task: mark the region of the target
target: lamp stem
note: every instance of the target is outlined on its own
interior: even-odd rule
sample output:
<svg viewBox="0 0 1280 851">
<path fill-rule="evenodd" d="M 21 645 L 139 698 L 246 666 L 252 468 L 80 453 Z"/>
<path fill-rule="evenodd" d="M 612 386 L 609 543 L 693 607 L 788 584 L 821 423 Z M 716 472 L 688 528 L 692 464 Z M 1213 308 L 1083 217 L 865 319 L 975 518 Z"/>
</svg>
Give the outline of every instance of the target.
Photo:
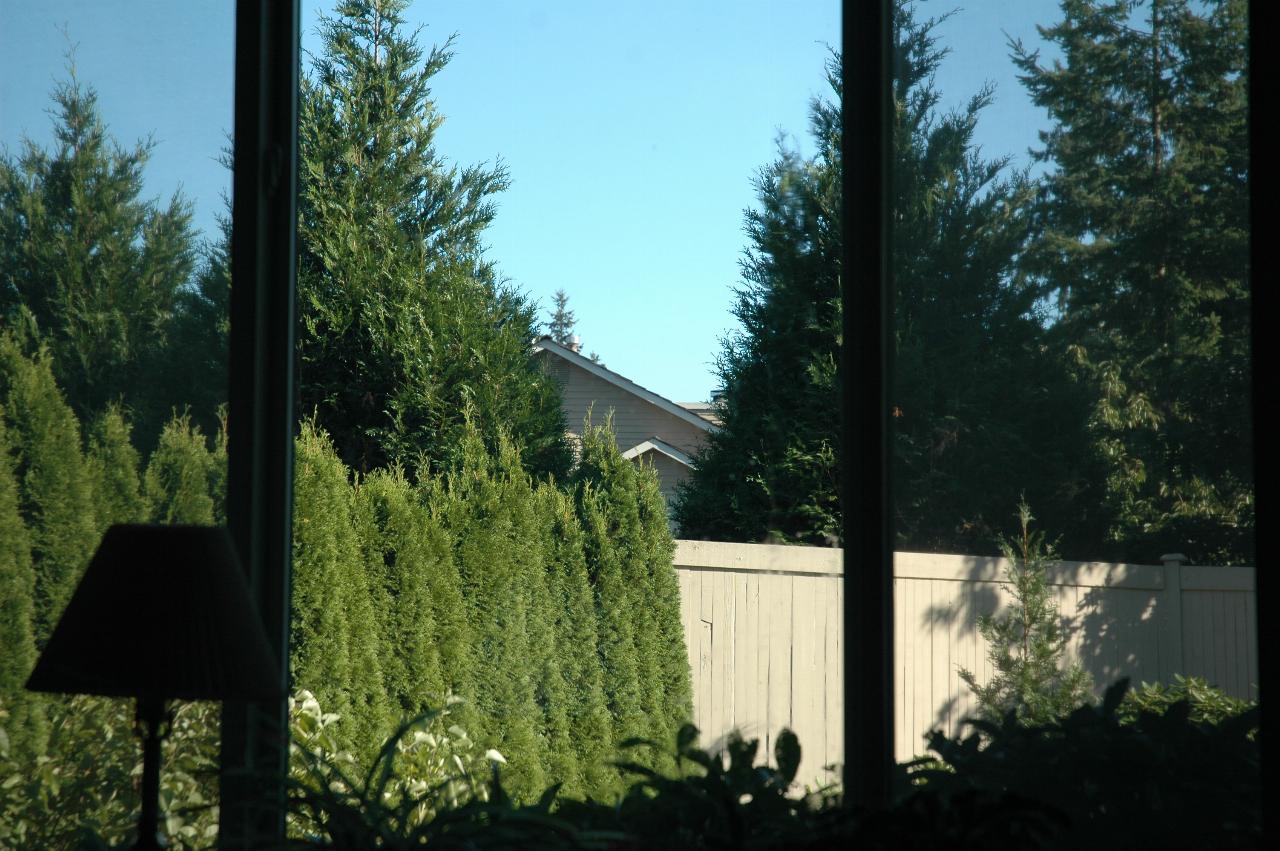
<svg viewBox="0 0 1280 851">
<path fill-rule="evenodd" d="M 162 848 L 158 828 L 161 726 L 164 720 L 164 699 L 156 697 L 138 697 L 136 705 L 136 715 L 143 737 L 144 751 L 141 810 L 138 838 L 135 848 L 141 851 L 157 851 Z"/>
</svg>

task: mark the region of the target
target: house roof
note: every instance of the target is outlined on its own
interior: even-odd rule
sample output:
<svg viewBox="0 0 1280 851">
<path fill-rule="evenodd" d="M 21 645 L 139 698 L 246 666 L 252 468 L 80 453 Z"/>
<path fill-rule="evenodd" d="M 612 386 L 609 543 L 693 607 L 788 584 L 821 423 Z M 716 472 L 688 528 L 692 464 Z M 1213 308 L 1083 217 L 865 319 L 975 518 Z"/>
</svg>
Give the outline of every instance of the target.
<svg viewBox="0 0 1280 851">
<path fill-rule="evenodd" d="M 720 426 L 722 422 L 718 412 L 718 405 L 713 402 L 678 402 L 677 404 L 705 419 L 709 422 L 716 426 Z"/>
<path fill-rule="evenodd" d="M 694 467 L 693 460 L 688 454 L 655 436 L 651 437 L 622 453 L 623 458 L 630 460 L 641 456 L 651 451 L 656 451 L 690 468 Z"/>
<path fill-rule="evenodd" d="M 718 429 L 716 424 L 694 412 L 639 385 L 559 343 L 548 336 L 542 336 L 534 342 L 533 352 L 545 351 L 557 356 L 599 378 L 658 407 L 676 417 L 704 431 L 710 432 Z"/>
</svg>

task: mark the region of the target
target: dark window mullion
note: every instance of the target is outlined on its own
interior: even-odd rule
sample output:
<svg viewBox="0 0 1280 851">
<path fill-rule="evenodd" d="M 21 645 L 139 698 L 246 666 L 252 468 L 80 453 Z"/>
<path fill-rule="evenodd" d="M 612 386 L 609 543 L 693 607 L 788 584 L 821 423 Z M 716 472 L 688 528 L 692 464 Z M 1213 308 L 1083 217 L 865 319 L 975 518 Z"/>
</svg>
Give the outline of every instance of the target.
<svg viewBox="0 0 1280 851">
<path fill-rule="evenodd" d="M 235 121 L 233 149 L 233 203 L 227 520 L 248 577 L 250 590 L 277 658 L 282 689 L 287 688 L 294 417 L 294 320 L 298 88 L 299 82 L 299 0 L 238 0 L 236 12 Z M 223 709 L 220 848 L 247 849 L 284 838 L 284 780 L 287 767 L 287 709 L 284 700 L 251 704 L 227 702 Z"/>
</svg>

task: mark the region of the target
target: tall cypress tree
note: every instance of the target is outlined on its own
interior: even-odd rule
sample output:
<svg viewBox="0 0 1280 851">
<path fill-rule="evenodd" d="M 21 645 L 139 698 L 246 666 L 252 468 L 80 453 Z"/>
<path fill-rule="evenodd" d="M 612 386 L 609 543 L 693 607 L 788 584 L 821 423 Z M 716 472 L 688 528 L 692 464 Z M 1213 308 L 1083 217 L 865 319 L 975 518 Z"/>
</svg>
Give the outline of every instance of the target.
<svg viewBox="0 0 1280 851">
<path fill-rule="evenodd" d="M 1061 21 L 1039 31 L 1062 55 L 1050 65 L 1042 64 L 1038 52 L 1014 43 L 1014 60 L 1033 102 L 1047 111 L 1053 123 L 1033 157 L 1047 166 L 1036 208 L 1038 235 L 1026 262 L 1058 305 L 1053 344 L 1070 356 L 1077 377 L 1090 393 L 1089 438 L 1103 479 L 1102 502 L 1108 512 L 1106 557 L 1149 562 L 1174 545 L 1200 562 L 1253 561 L 1252 439 L 1250 417 L 1248 60 L 1247 2 L 1234 0 L 1195 4 L 1182 0 L 1104 3 L 1093 0 L 1063 0 Z"/>
<path fill-rule="evenodd" d="M 511 433 L 530 469 L 556 472 L 569 464 L 556 384 L 532 359 L 535 312 L 523 297 L 499 284 L 491 264 L 483 258 L 482 232 L 494 215 L 493 196 L 508 184 L 504 168 L 480 166 L 457 169 L 438 156 L 433 141 L 443 119 L 431 98 L 430 81 L 451 59 L 450 41 L 426 53 L 403 27 L 404 0 L 345 0 L 321 26 L 321 49 L 301 89 L 298 307 L 301 321 L 299 351 L 302 406 L 331 434 L 342 459 L 361 474 L 395 460 L 414 478 L 419 467 L 448 470 L 468 428 L 461 413 L 467 405 L 491 452 L 504 428 Z"/>
<path fill-rule="evenodd" d="M 30 338 L 20 333 L 0 332 L 0 393 L 13 452 L 14 475 L 18 483 L 19 507 L 30 536 L 32 558 L 35 571 L 35 633 L 38 646 L 43 646 L 83 572 L 98 542 L 91 477 L 82 453 L 79 423 L 54 380 L 51 358 L 44 347 L 36 347 L 29 356 Z"/>
<path fill-rule="evenodd" d="M 309 422 L 303 424 L 296 451 L 290 651 L 294 687 L 311 690 L 325 709 L 343 716 L 347 744 L 363 757 L 371 757 L 397 720 L 391 711 L 380 659 L 379 625 L 370 592 L 374 589 L 361 551 L 350 473 L 337 456 L 326 435 Z"/>
<path fill-rule="evenodd" d="M 19 509 L 18 487 L 14 476 L 12 450 L 5 425 L 4 410 L 0 405 L 0 649 L 0 700 L 9 715 L 7 726 L 10 751 L 18 764 L 33 759 L 43 751 L 46 733 L 44 709 L 39 699 L 24 690 L 24 684 L 36 661 L 34 622 L 35 577 L 31 561 L 31 550 L 27 531 Z"/>
<path fill-rule="evenodd" d="M 778 160 L 760 171 L 755 181 L 759 207 L 744 214 L 750 244 L 741 263 L 743 280 L 732 311 L 743 330 L 727 339 L 716 366 L 724 390 L 719 411 L 723 427 L 709 436 L 691 478 L 681 487 L 673 513 L 683 536 L 738 541 L 774 540 L 824 544 L 840 534 L 839 483 L 839 387 L 836 378 L 841 327 L 840 65 L 834 56 L 826 69 L 836 101 L 815 99 L 811 106 L 811 128 L 818 153 L 809 161 L 779 142 Z"/>
<path fill-rule="evenodd" d="M 381 634 L 380 662 L 386 685 L 386 691 L 402 716 L 410 718 L 427 709 L 443 707 L 447 689 L 438 641 L 439 631 L 435 622 L 431 583 L 445 568 L 453 566 L 444 533 L 419 506 L 407 481 L 399 470 L 375 472 L 360 485 L 357 495 L 367 566 L 383 588 L 384 613 Z"/>
<path fill-rule="evenodd" d="M 610 423 L 594 428 L 588 421 L 584 426 L 580 463 L 576 475 L 579 514 L 584 528 L 587 560 L 593 567 L 606 700 L 613 717 L 615 744 L 637 736 L 662 743 L 673 741 L 677 728 L 691 716 L 691 686 L 679 607 L 679 591 L 672 564 L 674 549 L 656 476 L 651 469 L 641 469 L 619 454 Z M 647 754 L 659 768 L 671 768 L 667 752 Z"/>
<path fill-rule="evenodd" d="M 55 375 L 73 409 L 85 423 L 111 402 L 122 399 L 143 414 L 142 444 L 151 446 L 172 403 L 154 396 L 179 288 L 188 282 L 195 262 L 191 204 L 176 193 L 164 207 L 142 199 L 143 173 L 153 143 L 146 142 L 124 149 L 111 140 L 98 108 L 96 93 L 78 82 L 72 69 L 69 80 L 55 88 L 55 148 L 50 153 L 27 140 L 19 157 L 0 159 L 0 315 L 28 308 L 48 345 Z"/>
<path fill-rule="evenodd" d="M 598 651 L 599 639 L 595 602 L 584 552 L 584 535 L 576 514 L 572 497 L 559 488 L 543 482 L 537 492 L 548 546 L 547 561 L 548 584 L 555 621 L 555 638 L 559 669 L 563 678 L 570 736 L 580 774 L 577 791 L 568 780 L 562 793 L 568 797 L 588 795 L 604 800 L 620 788 L 620 776 L 610 763 L 618 755 L 613 752 L 611 722 L 605 699 L 604 676 Z"/>
<path fill-rule="evenodd" d="M 513 520 L 513 496 L 505 486 L 495 460 L 489 455 L 478 432 L 473 430 L 462 446 L 461 463 L 446 476 L 442 495 L 431 501 L 451 535 L 473 642 L 475 708 L 481 737 L 506 756 L 512 791 L 519 796 L 538 795 L 546 785 L 544 772 L 545 742 L 540 741 L 541 713 L 536 694 L 537 665 L 533 664 L 528 631 L 532 601 L 522 554 L 528 543 L 516 533 L 517 525 Z"/>
<path fill-rule="evenodd" d="M 1084 400 L 1061 359 L 1044 347 L 1045 333 L 1036 303 L 1038 291 L 1016 265 L 1031 228 L 1026 208 L 1034 189 L 1025 173 L 1009 171 L 1007 158 L 983 160 L 972 138 L 978 121 L 996 94 L 989 86 L 976 92 L 964 106 L 944 113 L 938 106 L 942 94 L 934 83 L 948 53 L 933 33 L 938 20 L 917 20 L 911 5 L 901 4 L 894 19 L 893 220 L 892 254 L 895 358 L 891 395 L 893 433 L 892 472 L 896 544 L 904 549 L 972 553 L 988 552 L 1000 522 L 1024 493 L 1039 507 L 1047 522 L 1080 548 L 1096 538 L 1098 519 L 1084 457 Z"/>
<path fill-rule="evenodd" d="M 131 427 L 118 406 L 110 405 L 91 425 L 89 436 L 88 463 L 93 482 L 97 521 L 100 532 L 117 523 L 137 523 L 149 519 L 150 508 L 142 492 L 139 476 L 139 455 L 131 442 Z"/>
<path fill-rule="evenodd" d="M 187 414 L 170 419 L 162 431 L 157 448 L 151 455 L 144 477 L 145 496 L 152 509 L 153 522 L 169 524 L 187 524 L 210 525 L 214 522 L 214 502 L 212 492 L 214 465 L 205 438 Z"/>
</svg>

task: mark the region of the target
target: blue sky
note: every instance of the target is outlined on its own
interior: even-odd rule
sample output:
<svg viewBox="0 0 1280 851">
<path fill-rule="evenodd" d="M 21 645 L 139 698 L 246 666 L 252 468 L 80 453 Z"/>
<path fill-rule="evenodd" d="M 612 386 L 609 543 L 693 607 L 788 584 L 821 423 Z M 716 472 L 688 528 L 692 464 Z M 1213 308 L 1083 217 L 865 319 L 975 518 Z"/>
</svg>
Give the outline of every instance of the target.
<svg viewBox="0 0 1280 851">
<path fill-rule="evenodd" d="M 808 100 L 828 93 L 823 68 L 828 46 L 840 44 L 839 0 L 728 0 L 607 4 L 582 0 L 418 0 L 408 14 L 428 44 L 457 33 L 454 61 L 435 78 L 433 96 L 447 120 L 437 137 L 440 153 L 462 165 L 501 158 L 513 178 L 488 235 L 489 253 L 510 283 L 546 306 L 557 287 L 567 290 L 585 350 L 597 352 L 608 366 L 660 394 L 681 401 L 705 400 L 715 385 L 713 365 L 723 335 L 735 328 L 730 308 L 743 246 L 742 211 L 754 202 L 751 176 L 773 158 L 779 132 L 806 152 Z M 230 182 L 217 160 L 232 124 L 233 4 L 227 2 L 0 0 L 0 144 L 13 156 L 24 134 L 45 145 L 50 140 L 49 93 L 63 72 L 68 30 L 81 81 L 96 87 L 111 132 L 126 145 L 151 133 L 156 144 L 146 175 L 148 195 L 166 198 L 179 188 L 195 202 L 197 226 L 210 232 Z M 1028 104 L 1008 62 L 1004 31 L 1035 44 L 1035 24 L 1056 20 L 1056 2 L 973 0 L 938 30 L 952 52 L 937 81 L 947 105 L 960 104 L 987 79 L 997 85 L 997 100 L 979 123 L 979 140 L 986 155 L 1024 155 L 1044 117 Z M 330 5 L 303 0 L 304 48 L 315 48 L 314 21 Z M 926 1 L 919 15 L 939 15 L 957 5 Z"/>
</svg>

